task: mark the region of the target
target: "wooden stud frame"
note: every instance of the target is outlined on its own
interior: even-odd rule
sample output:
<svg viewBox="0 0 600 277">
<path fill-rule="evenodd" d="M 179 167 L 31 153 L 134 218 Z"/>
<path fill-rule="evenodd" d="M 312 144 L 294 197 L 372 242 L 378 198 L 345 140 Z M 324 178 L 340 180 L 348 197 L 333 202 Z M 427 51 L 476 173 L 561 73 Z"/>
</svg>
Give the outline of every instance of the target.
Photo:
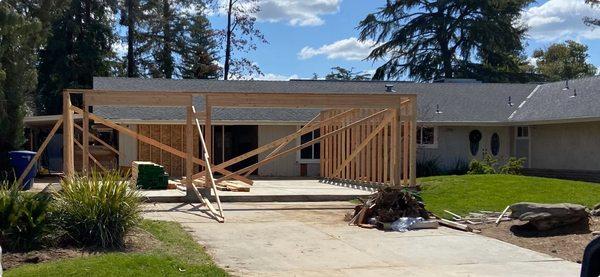
<svg viewBox="0 0 600 277">
<path fill-rule="evenodd" d="M 246 177 L 257 168 L 284 155 L 318 143 L 321 155 L 320 163 L 321 177 L 337 181 L 362 182 L 375 184 L 400 185 L 402 178 L 409 185 L 416 185 L 416 138 L 415 134 L 416 130 L 416 94 L 365 94 L 345 93 L 329 94 L 305 92 L 301 93 L 282 93 L 272 92 L 256 93 L 222 92 L 206 93 L 191 91 L 168 92 L 154 91 L 132 91 L 76 90 L 63 91 L 63 108 L 64 172 L 67 177 L 75 173 L 74 162 L 73 111 L 82 114 L 84 119 L 82 127 L 77 126 L 83 133 L 83 138 L 96 138 L 89 133 L 89 120 L 98 122 L 160 149 L 186 160 L 186 175 L 189 182 L 203 176 L 205 180 L 218 182 L 233 178 L 252 185 L 252 181 Z M 213 165 L 210 157 L 212 146 L 211 110 L 215 107 L 309 108 L 322 109 L 321 113 L 302 128 L 294 133 L 217 165 Z M 205 133 L 202 140 L 204 159 L 194 157 L 193 148 L 189 143 L 185 151 L 178 150 L 103 118 L 89 112 L 87 107 L 95 105 L 169 107 L 186 107 L 188 111 L 186 124 L 190 131 L 195 125 L 200 133 L 200 120 L 203 120 Z M 227 171 L 226 167 L 269 150 L 267 157 L 257 163 L 235 172 Z M 283 151 L 284 147 L 301 136 L 318 129 L 321 137 Z M 82 110 L 71 105 L 70 94 L 83 94 L 85 106 Z M 205 98 L 204 111 L 196 111 L 193 105 L 193 98 L 199 96 Z M 195 164 L 201 165 L 205 170 L 197 173 L 193 173 Z M 211 171 L 222 173 L 224 176 L 215 181 Z M 82 146 L 85 161 L 89 153 L 84 142 Z M 192 140 L 191 132 L 187 131 L 185 136 L 188 143 Z M 206 181 L 205 186 L 214 186 Z M 222 218 L 222 210 L 217 215 Z"/>
</svg>

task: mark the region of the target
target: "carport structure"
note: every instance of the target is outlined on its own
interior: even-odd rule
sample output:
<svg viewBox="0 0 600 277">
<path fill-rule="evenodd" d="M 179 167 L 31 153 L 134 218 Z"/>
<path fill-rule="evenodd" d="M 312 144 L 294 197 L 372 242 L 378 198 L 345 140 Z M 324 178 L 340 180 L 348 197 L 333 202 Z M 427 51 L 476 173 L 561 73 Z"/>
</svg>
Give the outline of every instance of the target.
<svg viewBox="0 0 600 277">
<path fill-rule="evenodd" d="M 90 121 L 104 125 L 152 146 L 185 159 L 185 183 L 188 197 L 198 197 L 209 209 L 218 221 L 224 220 L 216 186 L 220 182 L 233 179 L 252 185 L 252 180 L 247 177 L 256 169 L 285 155 L 319 143 L 320 158 L 320 178 L 336 182 L 365 183 L 377 185 L 416 185 L 416 94 L 389 93 L 385 94 L 335 93 L 324 94 L 307 92 L 284 93 L 272 92 L 257 93 L 180 91 L 175 92 L 68 89 L 63 92 L 63 117 L 57 124 L 63 123 L 63 168 L 66 178 L 75 174 L 74 157 L 74 144 L 82 149 L 82 168 L 85 172 L 95 160 L 89 153 L 88 144 L 77 142 L 74 137 L 75 128 L 82 133 L 82 142 L 90 139 Z M 218 164 L 213 164 L 210 154 L 212 147 L 212 112 L 214 107 L 225 108 L 264 108 L 319 109 L 320 113 L 297 131 L 246 153 Z M 185 150 L 179 150 L 90 112 L 89 106 L 112 106 L 153 107 L 185 107 L 187 111 L 185 130 Z M 231 173 L 226 168 L 261 153 L 269 153 L 266 157 L 253 164 Z M 212 190 L 217 202 L 217 209 L 195 188 L 198 183 Z M 296 146 L 285 148 L 288 144 L 296 141 L 302 135 L 319 129 L 320 136 Z M 201 157 L 195 157 L 193 146 L 194 132 L 198 132 L 201 143 Z M 82 109 L 72 105 L 71 98 L 75 94 L 82 99 Z M 83 116 L 82 126 L 76 125 L 73 120 L 74 113 Z M 194 107 L 194 97 L 203 97 L 203 107 Z M 194 172 L 198 164 L 201 172 Z M 217 180 L 213 173 L 219 173 Z"/>
</svg>

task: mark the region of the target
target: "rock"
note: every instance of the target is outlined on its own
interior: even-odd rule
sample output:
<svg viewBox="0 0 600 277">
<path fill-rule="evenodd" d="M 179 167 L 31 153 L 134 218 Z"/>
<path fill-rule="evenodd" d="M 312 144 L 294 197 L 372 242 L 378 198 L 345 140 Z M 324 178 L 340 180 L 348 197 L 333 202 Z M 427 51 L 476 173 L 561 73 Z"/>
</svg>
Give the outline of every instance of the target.
<svg viewBox="0 0 600 277">
<path fill-rule="evenodd" d="M 596 204 L 593 208 L 593 210 L 589 213 L 593 216 L 600 216 L 600 203 Z"/>
<path fill-rule="evenodd" d="M 544 204 L 525 202 L 521 202 L 510 206 L 511 213 L 510 217 L 514 219 L 518 219 L 522 221 L 526 221 L 540 231 L 547 231 L 559 227 L 574 224 L 588 218 L 589 214 L 585 206 L 574 204 L 565 203 L 559 204 Z"/>
</svg>

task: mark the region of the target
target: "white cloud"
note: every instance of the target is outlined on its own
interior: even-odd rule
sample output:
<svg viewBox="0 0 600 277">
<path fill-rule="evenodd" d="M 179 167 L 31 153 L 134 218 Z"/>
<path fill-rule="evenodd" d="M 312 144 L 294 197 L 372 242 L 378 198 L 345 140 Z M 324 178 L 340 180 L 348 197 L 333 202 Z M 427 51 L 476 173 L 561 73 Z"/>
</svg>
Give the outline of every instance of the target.
<svg viewBox="0 0 600 277">
<path fill-rule="evenodd" d="M 286 22 L 293 26 L 316 26 L 324 24 L 324 20 L 320 16 L 328 14 L 338 13 L 341 0 L 314 0 L 310 1 L 302 0 L 261 0 L 260 5 L 260 11 L 257 15 L 257 19 L 272 22 Z"/>
<path fill-rule="evenodd" d="M 303 47 L 297 55 L 299 59 L 308 59 L 319 55 L 323 55 L 330 59 L 359 60 L 361 60 L 367 57 L 375 43 L 374 41 L 370 40 L 363 42 L 354 37 L 340 40 L 333 43 L 324 45 L 318 48 L 308 47 L 310 46 Z"/>
<path fill-rule="evenodd" d="M 287 75 L 272 73 L 265 73 L 267 74 L 260 75 L 244 76 L 240 78 L 233 77 L 233 79 L 240 80 L 257 80 L 276 81 L 286 81 L 292 79 L 299 79 L 299 77 L 297 74 Z"/>
<path fill-rule="evenodd" d="M 549 0 L 544 4 L 526 9 L 523 13 L 521 21 L 529 27 L 528 35 L 533 39 L 544 41 L 553 41 L 569 39 L 600 39 L 600 28 L 593 28 L 586 26 L 583 22 L 583 18 L 587 16 L 594 17 L 600 17 L 600 8 L 597 7 L 593 8 L 582 0 Z"/>
<path fill-rule="evenodd" d="M 274 22 L 285 22 L 293 26 L 316 26 L 324 24 L 323 15 L 334 14 L 338 12 L 342 0 L 313 0 L 309 1 L 305 0 L 259 0 L 260 11 L 255 16 L 259 21 Z M 208 15 L 225 15 L 227 11 L 228 0 L 219 0 L 216 10 L 212 10 Z M 252 6 L 244 3 L 246 10 L 250 10 Z"/>
</svg>

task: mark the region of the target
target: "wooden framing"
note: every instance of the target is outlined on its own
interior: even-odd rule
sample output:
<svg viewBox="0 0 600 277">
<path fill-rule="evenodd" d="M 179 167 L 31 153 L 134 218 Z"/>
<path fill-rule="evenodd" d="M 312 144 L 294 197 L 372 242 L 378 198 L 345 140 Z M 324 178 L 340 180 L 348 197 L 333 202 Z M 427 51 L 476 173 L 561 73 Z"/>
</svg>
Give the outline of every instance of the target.
<svg viewBox="0 0 600 277">
<path fill-rule="evenodd" d="M 416 185 L 416 135 L 416 111 L 416 96 L 412 94 L 362 94 L 340 93 L 329 94 L 305 92 L 301 93 L 287 93 L 269 92 L 259 93 L 219 92 L 207 93 L 191 91 L 170 92 L 150 91 L 65 90 L 63 94 L 64 169 L 66 177 L 74 174 L 73 155 L 73 146 L 75 142 L 73 136 L 73 112 L 83 114 L 83 127 L 76 126 L 83 134 L 84 142 L 88 137 L 101 141 L 89 133 L 89 120 L 105 125 L 158 149 L 162 159 L 163 152 L 185 159 L 186 186 L 188 194 L 199 198 L 220 222 L 224 217 L 216 189 L 216 183 L 233 178 L 252 185 L 252 180 L 247 178 L 252 171 L 285 155 L 319 143 L 321 177 L 334 181 L 392 185 L 400 185 L 403 177 L 405 185 Z M 215 165 L 211 160 L 212 138 L 212 111 L 214 107 L 308 108 L 321 109 L 321 113 L 296 132 L 234 158 Z M 186 107 L 185 150 L 180 150 L 113 122 L 89 112 L 88 107 L 93 105 Z M 205 187 L 212 188 L 217 200 L 218 212 L 196 188 L 195 181 L 202 178 Z M 269 150 L 268 155 L 256 163 L 234 172 L 227 171 L 227 167 Z M 302 144 L 284 150 L 284 147 L 301 136 L 316 130 L 320 130 L 320 136 Z M 71 106 L 70 96 L 75 93 L 83 95 L 85 105 L 82 109 Z M 193 105 L 193 97 L 204 97 L 204 111 L 196 111 Z M 195 152 L 193 128 L 195 124 L 201 143 L 201 150 Z M 90 156 L 85 142 L 82 146 L 85 161 Z M 212 171 L 224 174 L 216 181 Z M 196 173 L 195 165 L 201 165 L 203 169 Z M 202 153 L 202 160 L 194 155 L 198 152 Z M 204 124 L 204 135 L 201 127 L 201 120 Z M 113 151 L 117 150 L 99 142 Z M 83 170 L 89 168 L 86 161 Z"/>
</svg>

